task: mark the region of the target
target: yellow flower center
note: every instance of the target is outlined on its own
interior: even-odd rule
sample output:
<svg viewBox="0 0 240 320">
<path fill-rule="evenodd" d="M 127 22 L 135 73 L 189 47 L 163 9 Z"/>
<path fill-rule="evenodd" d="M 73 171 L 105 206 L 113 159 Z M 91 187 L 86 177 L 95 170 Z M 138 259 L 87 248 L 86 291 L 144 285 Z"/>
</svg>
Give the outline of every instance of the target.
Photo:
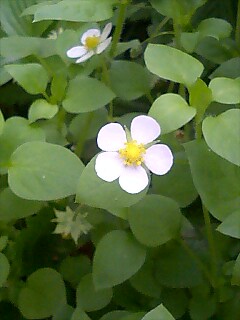
<svg viewBox="0 0 240 320">
<path fill-rule="evenodd" d="M 91 50 L 95 49 L 98 45 L 100 41 L 100 37 L 94 36 L 89 36 L 91 37 L 87 37 L 85 41 L 85 45 L 87 48 L 87 49 Z"/>
<path fill-rule="evenodd" d="M 124 164 L 130 166 L 137 166 L 141 165 L 144 159 L 143 160 L 143 155 L 146 151 L 146 150 L 143 144 L 138 144 L 137 141 L 133 140 L 134 141 L 126 142 L 125 144 L 125 148 L 119 150 L 120 157 L 124 159 Z"/>
</svg>

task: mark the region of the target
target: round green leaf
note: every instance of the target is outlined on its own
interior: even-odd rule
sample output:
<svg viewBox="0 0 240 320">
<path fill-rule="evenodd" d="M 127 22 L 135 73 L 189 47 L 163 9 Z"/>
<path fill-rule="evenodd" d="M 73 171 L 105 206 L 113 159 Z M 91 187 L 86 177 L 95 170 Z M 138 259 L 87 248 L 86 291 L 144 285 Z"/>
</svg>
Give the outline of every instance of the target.
<svg viewBox="0 0 240 320">
<path fill-rule="evenodd" d="M 237 210 L 239 210 L 240 192 L 240 186 L 239 182 L 240 168 L 218 156 L 208 148 L 204 141 L 200 142 L 193 141 L 185 144 L 184 146 L 186 150 L 190 164 L 193 179 L 195 186 L 205 205 L 212 214 L 218 219 L 222 221 L 232 213 Z"/>
<path fill-rule="evenodd" d="M 142 319 L 143 320 L 174 320 L 173 316 L 170 313 L 162 304 L 160 305 L 146 314 Z"/>
<path fill-rule="evenodd" d="M 240 166 L 240 119 L 240 109 L 231 109 L 215 117 L 208 117 L 204 119 L 202 128 L 205 140 L 209 147 L 216 153 L 222 157 L 235 164 Z"/>
<path fill-rule="evenodd" d="M 45 135 L 42 129 L 29 124 L 28 120 L 20 117 L 10 117 L 5 123 L 2 135 L 0 137 L 0 172 L 6 173 L 8 168 L 10 164 L 10 157 L 14 150 L 21 145 L 26 142 L 31 141 L 45 141 Z"/>
<path fill-rule="evenodd" d="M 230 59 L 225 62 L 224 62 L 216 69 L 214 71 L 209 77 L 211 79 L 218 77 L 236 78 L 240 77 L 240 57 L 237 57 Z"/>
<path fill-rule="evenodd" d="M 169 244 L 168 246 L 162 246 L 159 252 L 159 256 L 156 262 L 155 276 L 159 283 L 167 287 L 176 288 L 184 288 L 193 287 L 199 285 L 202 281 L 202 275 L 200 270 L 198 266 L 195 261 L 189 255 L 185 250 L 180 244 L 174 242 Z"/>
<path fill-rule="evenodd" d="M 238 210 L 227 216 L 225 220 L 218 226 L 217 230 L 222 233 L 230 236 L 236 238 L 240 239 L 240 210 Z"/>
<path fill-rule="evenodd" d="M 217 39 L 226 38 L 230 36 L 232 29 L 232 27 L 230 23 L 229 23 L 225 20 L 217 18 L 207 18 L 209 19 L 202 20 L 198 26 L 197 30 L 199 31 L 200 35 L 204 37 L 209 36 L 213 37 Z"/>
<path fill-rule="evenodd" d="M 0 192 L 0 220 L 7 221 L 11 221 L 11 220 L 23 218 L 31 215 L 39 211 L 42 206 L 42 203 L 37 201 L 31 201 L 20 198 L 13 193 L 8 187 Z"/>
<path fill-rule="evenodd" d="M 63 198 L 76 193 L 76 188 L 78 179 L 84 167 L 79 158 L 68 149 L 60 146 L 42 142 L 30 142 L 22 145 L 14 152 L 11 158 L 11 166 L 9 169 L 9 175 L 8 180 L 11 190 L 20 197 L 30 200 L 44 200 L 42 201 L 53 200 Z"/>
<path fill-rule="evenodd" d="M 79 76 L 70 81 L 69 86 L 67 90 L 65 99 L 63 101 L 63 106 L 65 110 L 71 113 L 80 113 L 92 111 L 103 107 L 116 97 L 115 96 L 114 93 L 104 84 L 98 80 L 90 77 Z"/>
<path fill-rule="evenodd" d="M 214 101 L 227 104 L 233 104 L 240 103 L 240 78 L 234 79 L 219 77 L 220 78 L 215 78 L 210 81 L 209 87 L 212 91 L 213 99 Z"/>
<path fill-rule="evenodd" d="M 41 319 L 49 317 L 53 315 L 62 305 L 66 304 L 66 299 L 65 288 L 64 283 L 59 273 L 53 269 L 47 268 L 42 268 L 33 273 L 28 277 L 26 285 L 20 292 L 19 296 L 18 305 L 21 312 L 25 318 L 30 319 Z"/>
<path fill-rule="evenodd" d="M 147 246 L 158 246 L 178 236 L 180 231 L 182 217 L 178 206 L 176 202 L 169 198 L 158 195 L 148 195 L 139 202 L 133 206 L 129 208 L 129 214 L 128 218 L 131 229 L 138 241 Z"/>
<path fill-rule="evenodd" d="M 106 209 L 112 209 L 128 207 L 138 202 L 142 198 L 144 197 L 147 191 L 147 188 L 141 192 L 137 194 L 130 194 L 121 189 L 117 180 L 112 182 L 108 182 L 104 181 L 98 177 L 95 171 L 95 156 L 85 168 L 82 173 L 80 177 L 77 190 L 76 199 L 79 203 L 83 203 L 93 207 L 96 207 Z"/>
<path fill-rule="evenodd" d="M 76 297 L 77 295 L 77 306 L 80 306 L 83 310 L 88 312 L 91 311 L 95 311 L 103 308 L 107 305 L 108 305 L 112 298 L 113 293 L 111 288 L 100 289 L 100 290 L 95 288 L 92 278 L 92 274 L 88 274 L 83 277 L 77 288 Z"/>
<path fill-rule="evenodd" d="M 161 176 L 153 175 L 152 180 L 152 192 L 155 194 L 160 194 L 160 195 L 174 199 L 179 205 L 181 207 L 185 207 L 192 203 L 196 199 L 198 195 L 195 187 L 193 183 L 192 177 L 188 160 L 184 152 L 176 152 L 174 155 L 174 162 L 172 167 L 168 174 Z"/>
<path fill-rule="evenodd" d="M 1 288 L 7 279 L 10 269 L 10 265 L 7 258 L 6 257 L 3 253 L 0 253 L 0 288 Z"/>
<path fill-rule="evenodd" d="M 145 62 L 148 69 L 153 73 L 157 75 L 162 78 L 184 84 L 188 86 L 194 83 L 197 79 L 202 74 L 203 70 L 203 66 L 201 62 L 189 55 L 177 49 L 165 45 L 149 44 L 145 52 Z"/>
<path fill-rule="evenodd" d="M 37 99 L 39 100 L 35 100 L 30 107 L 28 113 L 29 122 L 32 123 L 40 119 L 50 119 L 54 117 L 57 113 L 58 111 L 58 107 L 57 105 L 53 105 L 47 102 L 46 100 L 42 99 Z"/>
<path fill-rule="evenodd" d="M 161 133 L 164 134 L 171 132 L 181 127 L 188 122 L 194 117 L 196 113 L 196 109 L 187 105 L 187 103 L 180 95 L 171 93 L 167 93 L 162 95 L 154 101 L 152 106 L 149 111 L 149 116 L 153 117 L 159 122 L 161 129 Z"/>
<path fill-rule="evenodd" d="M 140 269 L 143 264 L 145 260 L 146 252 L 144 248 L 128 233 L 120 230 L 116 230 L 109 233 L 102 238 L 98 244 L 95 253 L 93 261 L 93 280 L 97 288 L 108 288 L 114 286 L 123 282 L 128 279 L 133 275 Z"/>
<path fill-rule="evenodd" d="M 122 99 L 127 100 L 133 100 L 138 98 L 150 91 L 151 84 L 150 81 L 150 75 L 148 71 L 141 65 L 134 62 L 126 61 L 114 61 L 111 66 L 109 71 L 111 82 L 111 86 L 116 95 Z"/>
<path fill-rule="evenodd" d="M 35 63 L 30 63 L 28 64 L 14 64 L 5 66 L 6 69 L 9 74 L 18 82 L 21 87 L 29 93 L 32 94 L 44 93 L 49 79 L 47 73 L 43 67 L 39 64 Z"/>
</svg>

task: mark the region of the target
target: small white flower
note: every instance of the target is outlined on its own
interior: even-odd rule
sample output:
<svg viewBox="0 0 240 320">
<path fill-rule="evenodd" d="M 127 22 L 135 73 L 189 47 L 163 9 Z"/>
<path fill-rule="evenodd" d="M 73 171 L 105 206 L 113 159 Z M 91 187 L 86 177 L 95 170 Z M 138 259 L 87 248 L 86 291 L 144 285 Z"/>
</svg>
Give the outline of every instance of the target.
<svg viewBox="0 0 240 320">
<path fill-rule="evenodd" d="M 85 61 L 87 60 L 95 54 L 99 54 L 103 52 L 109 45 L 111 42 L 112 37 L 108 37 L 111 31 L 112 27 L 112 23 L 108 23 L 104 28 L 102 32 L 98 29 L 90 29 L 84 33 L 83 34 L 81 38 L 81 43 L 82 45 L 74 47 L 73 47 L 67 51 L 67 56 L 70 58 L 78 58 L 75 63 L 80 63 Z"/>
<path fill-rule="evenodd" d="M 133 194 L 138 193 L 147 187 L 149 183 L 149 170 L 153 173 L 159 175 L 164 175 L 169 171 L 173 163 L 173 156 L 171 151 L 167 145 L 161 144 L 157 144 L 153 141 L 160 135 L 160 126 L 152 117 L 141 115 L 134 118 L 131 123 L 130 133 L 131 135 L 130 139 L 120 124 L 116 123 L 110 123 L 102 127 L 99 132 L 97 138 L 97 143 L 99 148 L 104 151 L 97 155 L 95 165 L 95 169 L 98 176 L 104 181 L 111 182 L 119 178 L 120 187 L 127 192 Z"/>
</svg>

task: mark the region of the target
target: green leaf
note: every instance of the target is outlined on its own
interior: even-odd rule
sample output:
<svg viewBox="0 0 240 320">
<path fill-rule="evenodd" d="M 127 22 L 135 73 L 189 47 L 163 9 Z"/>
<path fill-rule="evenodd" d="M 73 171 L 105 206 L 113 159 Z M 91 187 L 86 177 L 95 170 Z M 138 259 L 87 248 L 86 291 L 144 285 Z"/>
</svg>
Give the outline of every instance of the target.
<svg viewBox="0 0 240 320">
<path fill-rule="evenodd" d="M 155 271 L 155 275 L 158 282 L 162 285 L 173 288 L 185 288 L 194 287 L 198 285 L 202 282 L 202 274 L 197 264 L 196 263 L 179 243 L 172 242 L 167 245 L 163 245 L 159 250 L 159 254 L 156 263 L 157 267 Z"/>
<path fill-rule="evenodd" d="M 192 107 L 189 107 L 187 103 L 180 95 L 172 93 L 168 93 L 162 95 L 154 101 L 152 106 L 149 111 L 149 116 L 153 117 L 159 122 L 161 129 L 161 133 L 164 134 L 171 132 L 181 127 L 188 122 L 194 117 L 196 113 L 196 109 Z"/>
<path fill-rule="evenodd" d="M 225 20 L 217 18 L 207 18 L 209 19 L 202 20 L 198 26 L 198 28 L 197 29 L 202 37 L 210 36 L 215 38 L 218 40 L 222 38 L 226 38 L 229 37 L 232 31 L 232 27 L 230 23 L 229 23 Z"/>
<path fill-rule="evenodd" d="M 199 41 L 199 32 L 182 32 L 181 35 L 180 39 L 182 47 L 184 48 L 187 53 L 193 53 Z"/>
<path fill-rule="evenodd" d="M 189 86 L 194 83 L 197 79 L 202 74 L 203 70 L 203 66 L 201 62 L 189 55 L 177 49 L 165 45 L 149 44 L 145 52 L 145 62 L 148 69 L 153 73 L 157 75 L 162 78 L 176 82 L 178 82 Z"/>
<path fill-rule="evenodd" d="M 20 198 L 13 193 L 8 187 L 0 192 L 0 220 L 5 221 L 9 221 L 22 218 L 29 216 L 38 212 L 42 206 L 42 203 L 35 201 L 31 201 Z"/>
<path fill-rule="evenodd" d="M 161 245 L 178 236 L 180 231 L 182 217 L 178 206 L 176 202 L 169 198 L 158 195 L 148 195 L 135 205 L 129 208 L 129 213 L 128 218 L 131 230 L 139 242 L 147 246 L 153 247 Z"/>
<path fill-rule="evenodd" d="M 240 193 L 240 187 L 239 183 L 240 169 L 236 166 L 218 156 L 208 148 L 204 141 L 198 142 L 194 141 L 185 144 L 184 146 L 186 150 L 190 164 L 193 179 L 195 186 L 205 205 L 214 217 L 221 221 L 227 218 L 230 214 L 239 209 Z"/>
<path fill-rule="evenodd" d="M 239 254 L 234 265 L 232 276 L 231 283 L 232 285 L 236 285 L 240 286 L 240 254 Z"/>
<path fill-rule="evenodd" d="M 44 201 L 60 199 L 76 193 L 76 188 L 78 179 L 84 167 L 79 158 L 69 150 L 57 145 L 41 142 L 30 142 L 22 145 L 14 152 L 11 158 L 12 165 L 9 169 L 9 178 L 8 176 L 9 185 L 13 192 L 20 197 L 30 200 L 40 200 Z"/>
<path fill-rule="evenodd" d="M 77 76 L 76 78 L 70 81 L 69 86 L 67 90 L 65 99 L 63 101 L 63 106 L 65 110 L 71 113 L 80 113 L 92 111 L 103 107 L 116 97 L 115 96 L 114 93 L 104 84 L 98 80 L 93 78 L 81 76 Z"/>
<path fill-rule="evenodd" d="M 180 207 L 185 207 L 192 203 L 196 199 L 198 194 L 194 185 L 192 179 L 189 163 L 186 156 L 185 152 L 178 152 L 174 154 L 174 162 L 172 167 L 168 174 L 161 176 L 153 175 L 152 180 L 152 191 L 154 194 L 158 194 L 174 199 L 178 203 Z"/>
<path fill-rule="evenodd" d="M 0 251 L 4 250 L 8 243 L 8 237 L 6 236 L 1 236 L 0 239 Z"/>
<path fill-rule="evenodd" d="M 73 256 L 75 257 L 70 256 L 66 257 L 61 263 L 60 268 L 60 272 L 65 280 L 71 283 L 71 284 L 74 288 L 78 285 L 80 281 L 83 276 L 90 272 L 91 268 L 91 264 L 89 259 L 87 256 L 83 255 L 78 255 L 80 256 Z"/>
<path fill-rule="evenodd" d="M 113 294 L 111 288 L 109 288 L 97 290 L 94 285 L 92 277 L 92 274 L 88 274 L 83 277 L 77 288 L 76 294 L 77 300 L 77 306 L 80 306 L 83 310 L 88 312 L 91 311 L 95 311 L 103 308 L 110 303 Z"/>
<path fill-rule="evenodd" d="M 222 103 L 231 104 L 240 103 L 240 78 L 235 79 L 231 79 L 222 77 L 218 77 L 220 78 L 215 78 L 210 82 L 209 87 L 212 90 L 213 100 Z"/>
<path fill-rule="evenodd" d="M 54 55 L 56 51 L 55 46 L 55 42 L 50 39 L 33 37 L 15 36 L 11 36 L 9 37 L 0 39 L 0 43 L 1 53 L 2 56 L 7 58 L 11 57 L 11 61 L 15 61 L 30 55 L 34 55 L 42 57 L 48 57 Z"/>
<path fill-rule="evenodd" d="M 238 210 L 227 216 L 227 218 L 218 226 L 217 230 L 222 233 L 230 236 L 236 238 L 240 239 L 240 211 Z"/>
<path fill-rule="evenodd" d="M 127 311 L 123 310 L 113 310 L 115 311 L 111 311 L 107 313 L 99 319 L 102 320 L 123 320 L 125 316 L 130 315 L 131 313 Z"/>
<path fill-rule="evenodd" d="M 10 269 L 10 265 L 7 258 L 6 257 L 3 253 L 0 253 L 0 288 L 4 285 L 5 281 L 6 281 L 9 274 Z"/>
<path fill-rule="evenodd" d="M 4 119 L 1 109 L 0 112 L 0 136 L 2 134 L 5 122 Z"/>
<path fill-rule="evenodd" d="M 38 99 L 34 101 L 30 107 L 28 113 L 28 118 L 30 123 L 32 123 L 40 119 L 50 119 L 54 117 L 57 113 L 59 108 L 58 107 L 57 105 L 54 105 L 47 102 L 46 100 L 42 99 Z"/>
<path fill-rule="evenodd" d="M 63 101 L 62 100 L 65 95 L 65 91 L 67 86 L 67 81 L 66 76 L 61 74 L 56 74 L 58 75 L 53 76 L 53 79 L 51 84 L 51 88 L 52 98 L 57 102 Z"/>
<path fill-rule="evenodd" d="M 146 252 L 144 248 L 128 233 L 124 231 L 120 230 L 116 230 L 109 233 L 104 236 L 97 245 L 93 261 L 93 279 L 94 283 L 97 288 L 108 288 L 121 283 L 128 279 L 133 275 L 140 269 L 143 264 L 145 260 Z"/>
<path fill-rule="evenodd" d="M 78 319 L 85 320 L 91 320 L 85 312 L 79 307 L 77 307 L 73 313 L 71 319 L 69 320 L 80 320 Z"/>
<path fill-rule="evenodd" d="M 240 109 L 231 109 L 215 117 L 208 117 L 204 119 L 202 127 L 204 137 L 209 147 L 216 153 L 220 156 L 237 165 L 240 166 L 240 152 L 239 148 L 240 136 Z"/>
<path fill-rule="evenodd" d="M 189 303 L 189 298 L 185 289 L 174 289 L 165 287 L 162 289 L 161 296 L 161 300 L 163 304 L 176 319 L 183 318 Z"/>
<path fill-rule="evenodd" d="M 27 64 L 14 64 L 5 66 L 5 67 L 7 71 L 19 84 L 24 90 L 31 94 L 36 94 L 45 92 L 47 85 L 47 84 L 49 80 L 48 75 L 44 68 L 39 64 L 35 63 L 29 63 Z"/>
<path fill-rule="evenodd" d="M 195 107 L 197 110 L 197 119 L 199 123 L 202 119 L 207 108 L 212 101 L 212 94 L 211 89 L 208 88 L 204 81 L 199 78 L 189 89 L 189 97 L 190 105 Z"/>
<path fill-rule="evenodd" d="M 216 297 L 214 296 L 198 296 L 200 295 L 191 298 L 189 305 L 189 312 L 191 316 L 191 319 L 196 320 L 211 319 L 211 317 L 215 314 L 216 310 Z"/>
<path fill-rule="evenodd" d="M 147 313 L 142 319 L 143 320 L 174 320 L 173 316 L 170 313 L 165 307 L 161 304 L 154 309 Z"/>
<path fill-rule="evenodd" d="M 47 268 L 42 268 L 31 274 L 28 278 L 25 287 L 20 291 L 18 303 L 19 308 L 24 317 L 28 319 L 41 319 L 49 317 L 53 315 L 58 309 L 62 305 L 66 304 L 66 296 L 64 283 L 59 273 L 53 269 Z"/>
<path fill-rule="evenodd" d="M 53 320 L 69 320 L 73 313 L 74 309 L 73 307 L 66 304 L 67 305 L 63 305 L 59 307 L 57 311 L 54 315 L 52 319 Z"/>
<path fill-rule="evenodd" d="M 111 66 L 109 72 L 111 83 L 111 87 L 118 97 L 124 100 L 132 100 L 136 99 L 149 92 L 151 88 L 151 80 L 149 72 L 141 65 L 134 62 L 126 61 L 114 61 Z"/>
<path fill-rule="evenodd" d="M 45 20 L 61 20 L 81 22 L 90 22 L 101 21 L 106 20 L 111 18 L 113 14 L 112 5 L 115 1 L 105 0 L 97 1 L 99 0 L 82 0 L 78 1 L 74 0 L 63 0 L 56 4 L 52 4 L 48 5 L 48 4 L 37 7 L 34 16 L 34 22 Z"/>
<path fill-rule="evenodd" d="M 218 77 L 236 78 L 240 77 L 240 57 L 236 57 L 222 63 L 209 77 L 211 79 Z"/>
<path fill-rule="evenodd" d="M 82 173 L 79 180 L 77 190 L 76 201 L 94 207 L 106 209 L 112 209 L 128 207 L 138 202 L 142 198 L 144 197 L 147 191 L 147 188 L 141 192 L 137 194 L 130 194 L 121 189 L 117 180 L 112 182 L 108 182 L 104 181 L 98 177 L 95 171 L 95 156 L 85 168 Z"/>
<path fill-rule="evenodd" d="M 9 164 L 11 154 L 21 145 L 26 142 L 31 141 L 45 141 L 45 136 L 44 131 L 40 128 L 35 127 L 29 124 L 28 120 L 20 117 L 10 117 L 5 123 L 3 130 L 2 135 L 0 135 L 0 172 L 5 173 L 7 172 L 7 168 L 9 167 L 10 163 Z"/>
</svg>

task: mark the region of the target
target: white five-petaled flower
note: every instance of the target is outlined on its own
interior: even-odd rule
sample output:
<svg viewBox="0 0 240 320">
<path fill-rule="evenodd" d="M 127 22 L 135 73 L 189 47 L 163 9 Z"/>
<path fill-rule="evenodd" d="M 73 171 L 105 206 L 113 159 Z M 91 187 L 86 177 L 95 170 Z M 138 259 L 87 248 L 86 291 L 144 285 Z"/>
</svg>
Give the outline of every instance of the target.
<svg viewBox="0 0 240 320">
<path fill-rule="evenodd" d="M 110 123 L 102 127 L 99 132 L 97 138 L 98 147 L 103 151 L 97 156 L 95 164 L 95 169 L 98 176 L 104 181 L 111 182 L 119 178 L 120 187 L 127 192 L 133 194 L 138 193 L 146 188 L 149 183 L 149 171 L 158 175 L 164 175 L 169 171 L 173 163 L 173 156 L 171 151 L 167 145 L 161 144 L 155 144 L 159 141 L 154 141 L 160 134 L 160 127 L 156 120 L 148 116 L 141 115 L 134 118 L 131 123 L 130 131 L 131 137 L 128 137 L 122 126 L 118 123 Z"/>
<path fill-rule="evenodd" d="M 102 32 L 98 29 L 90 29 L 83 33 L 82 37 L 81 38 L 81 44 L 83 45 L 73 47 L 67 51 L 67 56 L 70 58 L 78 58 L 75 63 L 80 63 L 85 61 L 87 60 L 95 54 L 99 54 L 103 52 L 109 45 L 111 42 L 112 37 L 108 37 L 111 31 L 112 27 L 112 23 L 108 23 L 104 28 Z"/>
</svg>

